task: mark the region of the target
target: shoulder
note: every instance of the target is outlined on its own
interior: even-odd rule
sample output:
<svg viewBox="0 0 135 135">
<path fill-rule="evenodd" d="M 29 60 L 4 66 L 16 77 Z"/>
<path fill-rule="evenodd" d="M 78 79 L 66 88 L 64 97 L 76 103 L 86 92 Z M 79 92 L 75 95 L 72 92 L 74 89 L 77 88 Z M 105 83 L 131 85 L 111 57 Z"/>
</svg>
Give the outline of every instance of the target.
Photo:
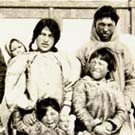
<svg viewBox="0 0 135 135">
<path fill-rule="evenodd" d="M 75 84 L 74 87 L 81 87 L 79 88 L 84 87 L 89 83 L 92 82 L 92 79 L 88 76 L 84 76 L 84 77 L 79 79 Z"/>
<path fill-rule="evenodd" d="M 76 52 L 76 54 L 83 52 L 85 53 L 91 49 L 91 48 L 95 48 L 94 43 L 92 40 L 90 40 L 86 42 L 80 46 L 80 47 Z"/>
<path fill-rule="evenodd" d="M 108 85 L 112 88 L 114 89 L 118 89 L 116 90 L 120 89 L 120 85 L 118 84 L 119 83 L 113 80 L 107 80 Z"/>
</svg>

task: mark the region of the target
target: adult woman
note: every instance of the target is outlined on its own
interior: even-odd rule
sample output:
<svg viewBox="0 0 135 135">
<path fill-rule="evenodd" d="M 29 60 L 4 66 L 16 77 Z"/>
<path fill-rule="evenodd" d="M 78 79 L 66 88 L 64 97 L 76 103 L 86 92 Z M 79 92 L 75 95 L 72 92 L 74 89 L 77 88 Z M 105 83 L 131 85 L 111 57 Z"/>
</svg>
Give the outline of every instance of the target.
<svg viewBox="0 0 135 135">
<path fill-rule="evenodd" d="M 55 46 L 58 41 L 60 37 L 60 29 L 58 24 L 55 20 L 46 18 L 39 20 L 33 32 L 33 37 L 29 47 L 30 48 L 30 52 L 17 57 L 10 67 L 8 67 L 7 75 L 6 80 L 6 93 L 7 102 L 10 107 L 11 103 L 13 107 L 19 107 L 25 110 L 33 110 L 36 102 L 38 99 L 50 97 L 57 99 L 64 113 L 62 114 L 69 114 L 70 110 L 72 93 L 72 90 L 70 86 L 79 78 L 80 72 L 80 63 L 74 57 L 70 58 L 66 56 L 59 52 L 57 48 Z M 27 73 L 26 77 L 27 80 L 25 85 L 25 89 L 23 93 L 19 94 L 19 96 L 24 95 L 25 90 L 27 90 L 28 95 L 27 102 L 25 98 L 25 102 L 21 97 L 21 101 L 18 101 L 18 98 L 12 98 L 16 96 L 16 92 L 20 92 L 18 91 L 20 90 L 15 87 L 18 79 L 19 79 L 19 77 L 27 68 Z M 23 118 L 23 122 L 26 124 L 31 124 L 35 122 L 36 121 L 35 116 L 31 113 L 26 115 Z M 31 48 L 34 43 L 38 47 L 35 51 Z M 21 64 L 21 68 L 16 70 L 16 66 L 18 67 L 19 64 Z M 23 57 L 23 61 L 20 62 L 20 57 Z M 10 79 L 15 80 L 10 83 L 9 82 Z"/>
</svg>

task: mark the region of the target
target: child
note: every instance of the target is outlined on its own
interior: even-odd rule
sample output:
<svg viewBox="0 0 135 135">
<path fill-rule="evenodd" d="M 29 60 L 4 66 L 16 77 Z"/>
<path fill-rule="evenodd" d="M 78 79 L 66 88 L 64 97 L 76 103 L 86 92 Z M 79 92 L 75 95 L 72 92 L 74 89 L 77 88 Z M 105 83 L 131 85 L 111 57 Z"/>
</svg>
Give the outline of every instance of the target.
<svg viewBox="0 0 135 135">
<path fill-rule="evenodd" d="M 23 122 L 21 117 L 19 118 L 20 109 L 19 111 L 16 110 L 12 115 L 13 118 L 14 116 L 13 122 L 13 126 L 19 130 L 24 132 L 24 134 L 27 133 L 29 135 L 41 135 L 45 134 L 58 135 L 74 135 L 73 130 L 74 129 L 71 129 L 70 123 L 68 123 L 68 127 L 66 132 L 63 130 L 59 128 L 60 112 L 60 106 L 57 101 L 56 99 L 52 98 L 45 98 L 47 99 L 42 99 L 37 102 L 36 107 L 35 113 L 37 121 L 34 125 L 30 126 L 26 126 Z M 21 124 L 19 125 L 15 125 L 19 123 Z M 21 116 L 22 116 L 22 114 L 20 115 Z M 14 118 L 16 117 L 17 119 Z"/>
<path fill-rule="evenodd" d="M 14 38 L 10 40 L 9 44 L 5 46 L 5 47 L 7 51 L 10 56 L 10 58 L 8 62 L 8 68 L 12 67 L 12 65 L 17 59 L 18 57 L 18 55 L 22 65 L 20 66 L 15 66 L 11 69 L 13 70 L 13 69 L 17 71 L 17 70 L 21 69 L 22 71 L 18 76 L 17 74 L 17 79 L 13 86 L 14 87 L 7 89 L 11 91 L 12 88 L 12 93 L 13 97 L 11 96 L 9 91 L 5 90 L 5 94 L 7 102 L 7 104 L 11 112 L 13 111 L 16 106 L 18 106 L 24 109 L 28 105 L 27 103 L 31 104 L 28 101 L 28 97 L 29 97 L 28 93 L 26 89 L 26 82 L 28 74 L 29 61 L 27 55 L 27 50 L 24 44 L 19 40 L 15 38 Z M 6 80 L 6 87 L 9 86 L 10 86 L 11 82 L 9 79 L 7 82 Z M 5 77 L 10 76 L 12 75 L 7 73 Z M 22 57 L 22 53 L 24 55 L 25 57 Z M 16 77 L 16 74 L 14 74 L 14 77 Z M 11 78 L 12 82 L 13 80 L 15 79 Z M 22 63 L 26 63 L 25 65 Z M 27 57 L 27 59 L 24 58 Z M 23 99 L 23 103 L 22 101 Z"/>
<path fill-rule="evenodd" d="M 19 54 L 26 52 L 27 52 L 27 50 L 25 46 L 20 40 L 14 38 L 10 40 L 9 44 L 5 46 L 8 53 L 11 58 L 9 61 L 13 58 Z"/>
<path fill-rule="evenodd" d="M 92 54 L 90 58 L 88 67 L 89 71 L 88 74 L 81 79 L 76 83 L 74 87 L 73 98 L 73 102 L 74 110 L 77 116 L 77 117 L 84 125 L 89 134 L 99 135 L 113 135 L 120 130 L 126 119 L 126 114 L 124 101 L 124 97 L 121 90 L 120 90 L 119 86 L 113 79 L 111 73 L 114 72 L 117 65 L 115 59 L 110 50 L 106 48 L 103 48 L 96 51 Z"/>
</svg>

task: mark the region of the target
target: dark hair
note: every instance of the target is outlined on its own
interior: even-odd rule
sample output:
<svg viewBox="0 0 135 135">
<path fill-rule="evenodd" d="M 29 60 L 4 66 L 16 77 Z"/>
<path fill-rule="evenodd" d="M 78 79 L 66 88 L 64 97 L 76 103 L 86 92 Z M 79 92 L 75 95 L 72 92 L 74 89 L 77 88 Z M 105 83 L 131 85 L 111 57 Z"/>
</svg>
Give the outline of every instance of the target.
<svg viewBox="0 0 135 135">
<path fill-rule="evenodd" d="M 116 9 L 115 9 L 111 6 L 103 6 L 97 10 L 94 16 L 94 20 L 95 22 L 99 19 L 101 19 L 105 17 L 110 17 L 115 23 L 116 25 L 119 19 L 119 17 L 116 11 Z"/>
<path fill-rule="evenodd" d="M 40 32 L 44 29 L 43 28 L 47 26 L 52 33 L 52 34 L 54 38 L 54 45 L 57 43 L 60 37 L 60 29 L 58 24 L 55 20 L 48 18 L 44 18 L 40 20 L 35 27 L 33 31 L 33 35 L 31 43 L 29 45 L 29 50 L 32 51 L 33 51 L 32 46 L 32 45 L 35 41 L 37 37 L 42 33 Z M 52 49 L 53 51 L 57 51 L 57 50 L 53 45 Z"/>
<path fill-rule="evenodd" d="M 94 52 L 91 56 L 89 60 L 90 63 L 91 59 L 95 58 L 96 57 L 101 56 L 101 59 L 107 62 L 108 64 L 108 68 L 109 72 L 115 71 L 116 69 L 116 61 L 114 55 L 108 50 L 110 49 L 105 48 L 101 48 L 103 49 L 100 49 Z M 107 74 L 106 78 L 107 77 L 108 79 L 109 76 L 108 75 L 110 74 Z"/>
<path fill-rule="evenodd" d="M 26 52 L 27 50 L 24 44 L 19 40 L 15 38 L 12 38 L 9 43 L 9 48 L 11 51 L 11 44 L 16 41 L 17 42 L 23 45 L 23 46 Z"/>
<path fill-rule="evenodd" d="M 43 99 L 39 101 L 37 101 L 36 108 L 36 113 L 37 119 L 41 121 L 41 120 L 46 113 L 47 112 L 47 108 L 50 107 L 51 107 L 59 113 L 60 113 L 60 106 L 56 99 L 52 98 L 45 98 L 47 99 Z"/>
</svg>

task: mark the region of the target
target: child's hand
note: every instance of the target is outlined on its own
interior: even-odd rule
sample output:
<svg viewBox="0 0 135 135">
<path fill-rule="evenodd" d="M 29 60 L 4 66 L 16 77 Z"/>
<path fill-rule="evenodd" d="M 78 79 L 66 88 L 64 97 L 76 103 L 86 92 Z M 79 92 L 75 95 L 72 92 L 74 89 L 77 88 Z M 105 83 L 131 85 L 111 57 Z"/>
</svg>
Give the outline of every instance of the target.
<svg viewBox="0 0 135 135">
<path fill-rule="evenodd" d="M 111 124 L 112 123 L 106 122 L 102 123 L 101 125 L 97 125 L 94 129 L 94 132 L 101 135 L 111 135 L 112 128 L 113 128 Z"/>
<path fill-rule="evenodd" d="M 24 130 L 26 126 L 20 121 L 16 124 L 16 126 L 18 131 L 23 131 L 23 128 Z"/>
<path fill-rule="evenodd" d="M 23 120 L 24 124 L 27 125 L 31 125 L 35 124 L 36 120 L 36 117 L 34 113 L 30 113 L 32 114 L 28 114 L 24 115 Z"/>
</svg>

